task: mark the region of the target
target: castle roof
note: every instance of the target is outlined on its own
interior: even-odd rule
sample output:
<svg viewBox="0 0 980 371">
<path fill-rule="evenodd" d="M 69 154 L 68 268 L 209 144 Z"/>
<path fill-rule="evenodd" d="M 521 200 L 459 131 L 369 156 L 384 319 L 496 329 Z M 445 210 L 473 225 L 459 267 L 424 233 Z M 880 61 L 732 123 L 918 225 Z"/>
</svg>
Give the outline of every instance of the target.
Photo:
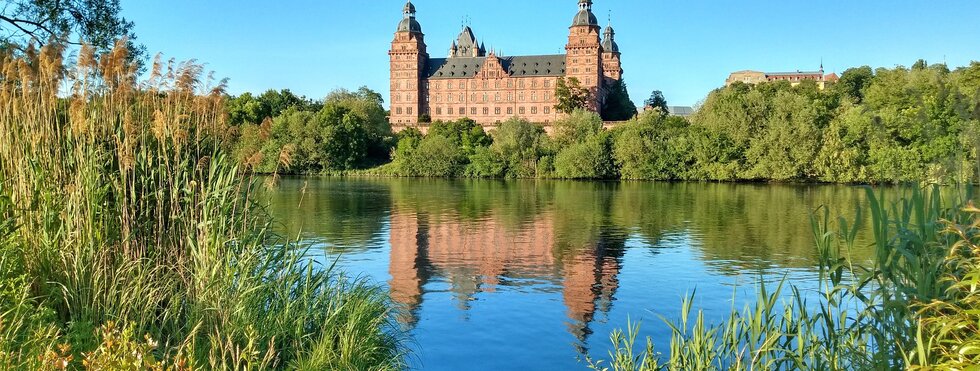
<svg viewBox="0 0 980 371">
<path fill-rule="evenodd" d="M 513 77 L 536 76 L 564 76 L 566 59 L 564 54 L 552 55 L 517 56 L 499 57 L 501 64 L 507 73 Z M 425 74 L 425 78 L 436 79 L 471 78 L 478 74 L 487 57 L 456 57 L 452 58 L 429 58 Z"/>
<path fill-rule="evenodd" d="M 421 33 L 422 31 L 421 26 L 417 20 L 413 17 L 405 18 L 401 20 L 397 28 L 397 32 L 406 32 Z"/>
<path fill-rule="evenodd" d="M 613 29 L 611 26 L 607 26 L 604 32 L 604 38 L 601 44 L 605 52 L 619 52 L 619 48 L 618 44 L 614 40 L 615 31 Z"/>
<path fill-rule="evenodd" d="M 592 0 L 579 0 L 579 11 L 573 19 L 572 27 L 577 26 L 598 26 L 598 21 L 595 15 L 591 12 Z"/>
<path fill-rule="evenodd" d="M 400 21 L 396 32 L 404 32 L 421 33 L 422 31 L 421 26 L 415 18 L 416 10 L 415 6 L 410 2 L 412 1 L 407 1 L 403 9 L 404 18 Z"/>
</svg>

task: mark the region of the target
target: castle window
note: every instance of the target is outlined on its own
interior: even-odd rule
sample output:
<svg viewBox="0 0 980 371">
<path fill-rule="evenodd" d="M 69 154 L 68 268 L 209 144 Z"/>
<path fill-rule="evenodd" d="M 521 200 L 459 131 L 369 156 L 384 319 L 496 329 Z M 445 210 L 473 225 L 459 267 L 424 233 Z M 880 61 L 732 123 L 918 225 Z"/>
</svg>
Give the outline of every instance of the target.
<svg viewBox="0 0 980 371">
<path fill-rule="evenodd" d="M 474 81 L 469 85 L 471 85 L 471 89 L 476 89 L 477 87 L 476 82 Z"/>
<path fill-rule="evenodd" d="M 524 115 L 526 111 L 525 112 L 525 107 L 520 107 L 519 110 L 519 114 Z"/>
<path fill-rule="evenodd" d="M 460 93 L 459 96 L 459 102 L 463 102 L 465 101 L 465 97 L 463 93 Z"/>
<path fill-rule="evenodd" d="M 513 115 L 513 107 L 508 107 L 507 110 L 507 114 L 509 115 Z"/>
<path fill-rule="evenodd" d="M 437 107 L 435 111 L 437 115 L 441 115 L 442 113 L 441 107 Z"/>
<path fill-rule="evenodd" d="M 550 81 L 546 80 L 545 82 L 544 80 L 544 87 L 546 88 L 550 87 Z"/>
<path fill-rule="evenodd" d="M 546 114 L 550 114 L 550 107 L 546 106 L 543 109 L 543 113 Z"/>
<path fill-rule="evenodd" d="M 501 114 L 501 110 L 500 107 L 495 107 L 495 111 L 494 109 L 495 115 L 499 115 Z"/>
<path fill-rule="evenodd" d="M 459 84 L 459 88 L 460 90 L 465 89 L 465 82 L 462 82 L 462 80 Z"/>
<path fill-rule="evenodd" d="M 485 107 L 483 109 L 483 114 L 485 115 L 489 115 L 489 108 Z"/>
<path fill-rule="evenodd" d="M 483 96 L 483 102 L 487 102 L 488 100 L 488 93 L 484 93 Z"/>
<path fill-rule="evenodd" d="M 409 115 L 413 114 L 413 109 L 412 107 L 408 107 L 407 109 L 406 107 L 406 114 L 410 114 Z"/>
<path fill-rule="evenodd" d="M 525 100 L 524 96 L 524 92 L 519 92 L 518 95 L 518 99 L 519 101 L 523 101 Z"/>
<path fill-rule="evenodd" d="M 495 93 L 494 101 L 500 101 L 500 93 L 498 92 L 499 93 Z"/>
<path fill-rule="evenodd" d="M 545 91 L 543 99 L 545 101 L 549 101 L 550 97 L 549 93 Z"/>
<path fill-rule="evenodd" d="M 519 88 L 524 88 L 525 84 L 524 85 L 524 80 L 520 80 L 518 86 L 519 84 Z"/>
<path fill-rule="evenodd" d="M 458 114 L 460 115 L 464 115 L 465 113 L 465 108 L 463 107 L 459 107 L 458 110 Z"/>
<path fill-rule="evenodd" d="M 533 102 L 537 101 L 537 96 L 536 92 L 532 92 L 531 95 L 531 101 Z"/>
<path fill-rule="evenodd" d="M 537 86 L 537 82 L 536 80 L 532 80 L 532 88 L 536 88 Z"/>
<path fill-rule="evenodd" d="M 396 113 L 400 115 L 401 113 L 402 115 L 403 109 L 401 107 L 397 107 L 399 108 L 396 108 Z"/>
<path fill-rule="evenodd" d="M 507 97 L 507 101 L 513 101 L 513 94 L 512 92 L 508 92 Z"/>
<path fill-rule="evenodd" d="M 470 113 L 471 115 L 475 115 L 477 114 L 477 110 L 476 107 L 471 107 L 470 109 Z"/>
<path fill-rule="evenodd" d="M 489 86 L 489 85 L 488 81 L 483 81 L 483 89 L 487 89 Z"/>
<path fill-rule="evenodd" d="M 508 80 L 507 83 L 507 87 L 509 88 L 513 88 L 513 81 Z"/>
<path fill-rule="evenodd" d="M 501 88 L 500 87 L 500 81 L 498 80 L 499 81 L 495 81 L 494 87 L 497 89 Z"/>
<path fill-rule="evenodd" d="M 401 100 L 401 94 L 397 94 L 395 97 L 395 101 L 398 102 L 402 101 Z"/>
</svg>

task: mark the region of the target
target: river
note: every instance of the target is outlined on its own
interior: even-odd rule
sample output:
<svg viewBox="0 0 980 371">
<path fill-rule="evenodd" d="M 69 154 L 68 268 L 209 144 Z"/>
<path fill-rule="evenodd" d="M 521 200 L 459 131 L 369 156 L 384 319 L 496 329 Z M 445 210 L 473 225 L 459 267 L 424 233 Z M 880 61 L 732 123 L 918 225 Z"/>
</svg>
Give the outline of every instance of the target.
<svg viewBox="0 0 980 371">
<path fill-rule="evenodd" d="M 687 183 L 379 179 L 285 178 L 270 195 L 270 209 L 280 231 L 308 243 L 322 264 L 336 263 L 349 274 L 366 277 L 387 288 L 398 307 L 397 323 L 409 333 L 413 368 L 430 370 L 584 369 L 583 356 L 607 357 L 610 330 L 626 327 L 627 319 L 642 321 L 641 337 L 650 336 L 661 353 L 667 353 L 670 331 L 660 318 L 677 319 L 683 297 L 696 292 L 695 306 L 703 309 L 710 322 L 720 321 L 734 305 L 740 307 L 750 301 L 760 280 L 774 286 L 783 280 L 807 290 L 815 287 L 816 268 L 810 213 L 823 204 L 832 214 L 853 218 L 855 209 L 866 202 L 864 188 L 851 186 Z M 849 253 L 858 261 L 870 255 L 867 247 Z"/>
</svg>

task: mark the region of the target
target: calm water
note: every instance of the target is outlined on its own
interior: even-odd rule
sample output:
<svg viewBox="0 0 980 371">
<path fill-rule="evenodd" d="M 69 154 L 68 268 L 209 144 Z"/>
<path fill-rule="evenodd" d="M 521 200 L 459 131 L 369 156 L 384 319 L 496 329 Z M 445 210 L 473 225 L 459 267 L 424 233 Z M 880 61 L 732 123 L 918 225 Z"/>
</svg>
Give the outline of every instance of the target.
<svg viewBox="0 0 980 371">
<path fill-rule="evenodd" d="M 856 205 L 865 203 L 864 190 L 859 187 L 708 184 L 686 183 L 618 183 L 534 181 L 463 181 L 388 179 L 351 180 L 304 178 L 285 180 L 272 195 L 271 209 L 284 231 L 314 244 L 326 264 L 339 257 L 339 265 L 350 273 L 364 275 L 388 288 L 394 301 L 404 307 L 397 320 L 412 335 L 414 351 L 413 367 L 436 370 L 481 369 L 585 369 L 577 360 L 588 354 L 604 358 L 610 347 L 608 335 L 612 329 L 625 326 L 628 318 L 643 321 L 641 336 L 652 336 L 663 353 L 670 332 L 659 316 L 677 319 L 682 297 L 697 290 L 696 305 L 705 309 L 707 318 L 719 321 L 735 302 L 739 307 L 752 297 L 759 278 L 775 283 L 785 278 L 803 288 L 815 286 L 813 239 L 808 212 L 826 204 L 835 215 L 853 216 Z M 855 251 L 858 259 L 868 251 Z"/>
</svg>

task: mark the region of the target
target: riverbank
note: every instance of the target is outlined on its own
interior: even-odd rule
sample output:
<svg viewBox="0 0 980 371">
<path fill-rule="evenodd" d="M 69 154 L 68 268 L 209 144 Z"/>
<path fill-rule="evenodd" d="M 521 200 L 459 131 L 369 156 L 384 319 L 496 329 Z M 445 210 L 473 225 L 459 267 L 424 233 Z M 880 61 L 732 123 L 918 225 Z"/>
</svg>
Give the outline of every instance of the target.
<svg viewBox="0 0 980 371">
<path fill-rule="evenodd" d="M 381 95 L 366 89 L 332 92 L 320 105 L 298 104 L 269 113 L 273 116 L 258 122 L 233 122 L 240 131 L 227 142 L 235 158 L 252 170 L 265 173 L 328 173 L 364 169 L 370 174 L 421 177 L 607 179 L 642 180 L 819 182 L 846 184 L 902 184 L 907 183 L 966 184 L 975 178 L 980 128 L 980 63 L 951 70 L 942 64 L 929 66 L 920 60 L 913 68 L 852 68 L 843 73 L 839 82 L 824 89 L 807 82 L 794 86 L 785 81 L 750 85 L 738 83 L 712 91 L 694 115 L 687 118 L 668 115 L 653 109 L 610 130 L 604 128 L 600 116 L 579 109 L 548 125 L 554 132 L 546 135 L 544 126 L 516 118 L 485 126 L 464 117 L 450 122 L 431 122 L 425 135 L 412 127 L 393 134 L 386 120 Z"/>
<path fill-rule="evenodd" d="M 389 297 L 377 286 L 310 260 L 305 247 L 269 231 L 272 218 L 256 203 L 254 186 L 220 147 L 229 131 L 224 120 L 223 92 L 203 78 L 201 65 L 155 63 L 149 81 L 138 82 L 136 69 L 127 63 L 124 43 L 97 60 L 88 46 L 81 48 L 76 66 L 63 67 L 62 52 L 54 43 L 26 55 L 0 54 L 0 68 L 7 77 L 0 82 L 0 251 L 0 364 L 10 369 L 401 369 L 404 364 L 403 334 L 393 325 Z M 63 98 L 61 87 L 72 87 Z"/>
</svg>

